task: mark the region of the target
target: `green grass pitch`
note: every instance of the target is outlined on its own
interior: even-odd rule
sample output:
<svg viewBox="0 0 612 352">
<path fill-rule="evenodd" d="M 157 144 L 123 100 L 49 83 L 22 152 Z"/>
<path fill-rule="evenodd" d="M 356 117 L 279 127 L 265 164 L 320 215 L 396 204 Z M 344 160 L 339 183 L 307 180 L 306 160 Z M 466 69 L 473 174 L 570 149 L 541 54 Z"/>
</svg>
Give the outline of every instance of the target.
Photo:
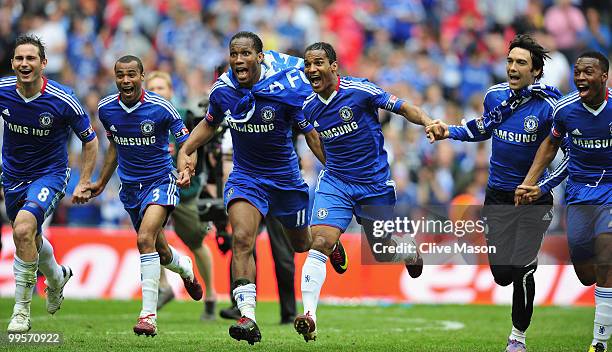
<svg viewBox="0 0 612 352">
<path fill-rule="evenodd" d="M 54 317 L 46 313 L 43 299 L 35 298 L 32 304 L 32 331 L 63 333 L 63 344 L 57 347 L 0 344 L 0 350 L 25 351 L 40 351 L 44 350 L 101 352 L 106 351 L 365 351 L 481 352 L 503 351 L 510 326 L 510 306 L 446 305 L 429 305 L 351 306 L 321 305 L 318 314 L 318 339 L 307 343 L 296 333 L 291 325 L 279 325 L 280 315 L 277 303 L 257 303 L 257 318 L 262 334 L 262 342 L 250 347 L 245 341 L 238 342 L 230 338 L 227 331 L 231 322 L 220 318 L 213 322 L 199 322 L 202 302 L 172 302 L 159 312 L 157 337 L 151 338 L 133 335 L 132 329 L 140 309 L 140 301 L 66 300 Z M 592 337 L 593 307 L 536 307 L 531 327 L 528 332 L 528 347 L 530 352 L 556 351 L 567 352 L 586 351 Z M 1 298 L 0 303 L 2 330 L 4 335 L 12 309 L 13 299 Z M 221 303 L 219 309 L 228 305 Z"/>
</svg>

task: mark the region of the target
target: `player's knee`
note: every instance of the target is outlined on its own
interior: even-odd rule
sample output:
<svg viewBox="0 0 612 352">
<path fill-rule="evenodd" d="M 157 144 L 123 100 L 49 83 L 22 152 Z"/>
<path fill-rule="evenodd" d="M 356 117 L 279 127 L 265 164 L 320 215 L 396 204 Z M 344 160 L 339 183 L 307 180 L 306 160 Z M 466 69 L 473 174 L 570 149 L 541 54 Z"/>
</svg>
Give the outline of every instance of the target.
<svg viewBox="0 0 612 352">
<path fill-rule="evenodd" d="M 295 252 L 300 253 L 306 252 L 311 248 L 312 244 L 312 237 L 309 232 L 305 235 L 293 236 L 291 238 L 291 244 Z"/>
<path fill-rule="evenodd" d="M 596 274 L 596 282 L 598 286 L 603 287 L 612 287 L 612 266 L 608 263 L 604 264 L 599 264 L 597 265 Z"/>
<path fill-rule="evenodd" d="M 20 244 L 32 242 L 33 243 L 35 239 L 36 230 L 36 224 L 32 224 L 31 222 L 21 221 L 16 221 L 13 230 L 14 240 L 16 244 Z"/>
<path fill-rule="evenodd" d="M 149 253 L 155 250 L 156 251 L 157 249 L 155 245 L 155 239 L 153 234 L 145 233 L 147 232 L 141 232 L 143 233 L 138 233 L 137 240 L 137 245 L 140 252 L 141 253 Z"/>
<path fill-rule="evenodd" d="M 313 240 L 311 248 L 327 255 L 331 254 L 335 242 L 330 241 L 326 236 L 319 236 L 315 235 L 313 235 Z"/>
<path fill-rule="evenodd" d="M 240 229 L 235 229 L 232 235 L 232 249 L 235 254 L 248 254 L 252 253 L 254 244 L 254 240 L 253 238 L 254 234 L 244 230 Z"/>
<path fill-rule="evenodd" d="M 508 286 L 513 282 L 512 267 L 508 265 L 491 265 L 491 271 L 493 276 L 496 283 L 501 286 Z"/>
</svg>

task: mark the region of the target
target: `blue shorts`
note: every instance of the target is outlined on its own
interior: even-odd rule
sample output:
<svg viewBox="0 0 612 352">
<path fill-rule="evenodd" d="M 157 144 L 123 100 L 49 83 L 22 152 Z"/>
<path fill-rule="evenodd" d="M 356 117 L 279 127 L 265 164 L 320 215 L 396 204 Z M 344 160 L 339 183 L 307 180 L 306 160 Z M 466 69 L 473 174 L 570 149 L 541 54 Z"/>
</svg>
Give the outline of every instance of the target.
<svg viewBox="0 0 612 352">
<path fill-rule="evenodd" d="M 3 174 L 2 179 L 2 183 L 4 190 L 7 215 L 12 223 L 20 210 L 25 210 L 31 212 L 35 217 L 37 221 L 38 233 L 41 233 L 41 228 L 44 221 L 48 216 L 52 214 L 60 200 L 64 197 L 70 174 L 70 169 L 66 169 L 65 171 L 46 175 L 34 180 L 12 179 Z"/>
<path fill-rule="evenodd" d="M 250 175 L 243 172 L 234 170 L 230 175 L 224 189 L 224 201 L 226 209 L 229 209 L 231 202 L 237 199 L 243 199 L 247 201 L 257 208 L 263 217 L 269 214 L 278 218 L 285 228 L 292 229 L 303 228 L 308 226 L 307 220 L 309 217 L 309 201 L 308 186 L 302 178 L 280 181 L 258 175 L 256 176 Z"/>
<path fill-rule="evenodd" d="M 170 174 L 165 177 L 149 183 L 138 183 L 132 184 L 122 183 L 119 195 L 120 199 L 129 215 L 133 224 L 134 228 L 138 231 L 146 210 L 149 205 L 160 205 L 169 208 L 168 216 L 179 202 L 180 194 L 176 182 L 176 178 L 174 174 Z M 164 224 L 167 220 L 166 217 Z"/>
<path fill-rule="evenodd" d="M 566 190 L 566 198 L 570 203 L 567 208 L 567 232 L 570 255 L 573 262 L 583 262 L 595 257 L 594 243 L 597 236 L 603 233 L 612 233 L 612 193 L 612 186 L 601 184 L 597 187 L 591 187 L 574 184 L 569 181 Z"/>
<path fill-rule="evenodd" d="M 335 227 L 344 232 L 350 223 L 354 214 L 360 223 L 362 218 L 373 220 L 377 220 L 378 216 L 370 213 L 371 210 L 366 211 L 363 207 L 371 207 L 371 209 L 387 209 L 386 215 L 392 215 L 392 208 L 396 204 L 395 186 L 394 182 L 390 180 L 383 182 L 370 184 L 348 183 L 332 175 L 324 169 L 319 175 L 315 193 L 314 201 L 311 220 L 311 226 L 318 225 L 325 225 Z"/>
</svg>

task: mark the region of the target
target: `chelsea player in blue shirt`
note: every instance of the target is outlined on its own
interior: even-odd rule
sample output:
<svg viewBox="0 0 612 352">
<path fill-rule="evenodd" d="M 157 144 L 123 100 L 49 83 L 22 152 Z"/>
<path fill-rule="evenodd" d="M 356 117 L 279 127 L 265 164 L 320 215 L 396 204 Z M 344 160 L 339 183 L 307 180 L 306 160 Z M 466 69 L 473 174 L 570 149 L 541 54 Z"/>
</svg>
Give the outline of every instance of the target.
<svg viewBox="0 0 612 352">
<path fill-rule="evenodd" d="M 233 156 L 234 168 L 225 186 L 224 200 L 233 232 L 232 251 L 232 272 L 235 279 L 232 285 L 232 293 L 243 316 L 228 331 L 232 338 L 253 344 L 261 340 L 261 335 L 255 319 L 255 265 L 253 253 L 258 227 L 268 213 L 279 218 L 295 252 L 306 252 L 312 243 L 309 228 L 308 187 L 302 178 L 291 137 L 291 129 L 294 124 L 304 133 L 307 142 L 319 159 L 324 160 L 317 133 L 309 122 L 305 120 L 301 108 L 304 98 L 312 91 L 301 71 L 303 64 L 301 59 L 270 51 L 263 52 L 263 43 L 256 34 L 249 32 L 238 32 L 231 38 L 229 46 L 229 57 L 230 71 L 221 75 L 210 91 L 210 103 L 206 119 L 197 125 L 178 155 L 178 170 L 194 171 L 192 153 L 212 138 L 219 124 L 226 120 L 230 128 L 234 152 Z M 342 247 L 338 244 L 336 248 L 337 266 L 342 266 L 346 261 Z"/>
<path fill-rule="evenodd" d="M 595 284 L 595 313 L 593 339 L 588 352 L 605 352 L 612 330 L 612 89 L 606 86 L 609 69 L 609 59 L 599 52 L 585 52 L 579 56 L 574 68 L 574 82 L 577 90 L 560 99 L 555 106 L 553 116 L 553 126 L 549 135 L 539 148 L 532 165 L 522 184 L 516 189 L 516 203 L 529 203 L 535 200 L 538 196 L 536 183 L 545 168 L 553 159 L 564 137 L 569 141 L 568 183 L 566 188 L 567 218 L 567 233 L 570 255 L 578 278 L 586 287 Z"/>
<path fill-rule="evenodd" d="M 483 116 L 468 122 L 462 126 L 449 126 L 438 121 L 430 128 L 442 127 L 442 137 L 465 141 L 480 141 L 492 138 L 492 154 L 490 160 L 490 173 L 482 215 L 488 226 L 486 236 L 487 244 L 497 247 L 496 253 L 489 252 L 489 264 L 496 283 L 502 286 L 513 284 L 512 317 L 513 326 L 505 348 L 507 352 L 526 352 L 525 336 L 532 317 L 535 286 L 533 275 L 537 267 L 537 257 L 544 234 L 552 219 L 550 215 L 553 199 L 550 190 L 564 179 L 563 169 L 568 160 L 561 163 L 562 167 L 539 181 L 543 196 L 536 203 L 539 207 L 514 207 L 514 191 L 526 174 L 540 144 L 545 139 L 552 124 L 553 105 L 560 94 L 557 89 L 536 83 L 543 75 L 544 60 L 548 58 L 547 51 L 528 35 L 518 35 L 510 43 L 506 66 L 507 82 L 492 86 L 485 95 Z"/>
<path fill-rule="evenodd" d="M 98 105 L 99 117 L 110 141 L 99 180 L 91 185 L 92 196 L 97 196 L 103 191 L 116 168 L 121 182 L 120 198 L 137 232 L 137 244 L 140 256 L 143 307 L 133 331 L 139 335 L 155 336 L 157 332 L 157 302 L 161 265 L 180 275 L 187 291 L 194 300 L 201 299 L 203 292 L 194 274 L 191 259 L 187 256 L 180 254 L 168 245 L 162 230 L 170 213 L 178 203 L 180 195 L 177 185 L 177 178 L 189 177 L 183 173 L 177 175 L 172 163 L 172 158 L 169 152 L 169 131 L 180 145 L 188 138 L 189 133 L 176 109 L 166 100 L 154 93 L 143 89 L 144 71 L 142 63 L 138 57 L 127 55 L 118 59 L 114 66 L 115 80 L 119 92 L 103 98 Z"/>
<path fill-rule="evenodd" d="M 320 292 L 326 276 L 326 261 L 336 243 L 349 224 L 354 214 L 363 226 L 368 240 L 373 249 L 375 242 L 388 243 L 392 240 L 396 245 L 400 239 L 383 237 L 376 240 L 372 235 L 372 225 L 378 214 L 369 213 L 368 207 L 394 208 L 395 202 L 395 186 L 391 176 L 380 123 L 378 119 L 378 109 L 381 108 L 401 115 L 411 122 L 424 126 L 433 122 L 421 109 L 393 96 L 365 79 L 339 76 L 335 50 L 329 43 L 320 42 L 310 45 L 305 51 L 305 72 L 314 92 L 305 101 L 303 107 L 304 114 L 319 133 L 325 153 L 325 167 L 318 177 L 311 219 L 313 243 L 302 269 L 301 285 L 304 313 L 296 317 L 294 324 L 296 331 L 304 337 L 305 341 L 314 340 L 317 334 L 316 323 L 316 311 Z M 422 271 L 422 260 L 417 253 L 399 253 L 390 256 L 373 253 L 377 261 L 405 262 L 411 277 L 419 277 Z"/>
<path fill-rule="evenodd" d="M 83 203 L 90 197 L 87 188 L 95 164 L 98 142 L 88 116 L 70 89 L 43 76 L 43 71 L 47 63 L 44 46 L 37 37 L 25 35 L 17 38 L 11 63 L 16 76 L 0 79 L 0 113 L 4 121 L 4 138 L 2 150 L 3 172 L 2 176 L 7 214 L 12 224 L 16 250 L 13 267 L 15 278 L 15 306 L 7 329 L 9 333 L 27 332 L 30 328 L 30 304 L 38 270 L 46 276 L 47 310 L 52 315 L 59 309 L 63 299 L 63 289 L 72 275 L 71 269 L 57 264 L 50 243 L 42 236 L 41 227 L 46 217 L 52 214 L 58 202 L 63 197 L 70 174 L 68 164 L 67 143 L 72 129 L 83 143 L 82 161 L 80 179 L 72 198 L 73 203 Z"/>
</svg>

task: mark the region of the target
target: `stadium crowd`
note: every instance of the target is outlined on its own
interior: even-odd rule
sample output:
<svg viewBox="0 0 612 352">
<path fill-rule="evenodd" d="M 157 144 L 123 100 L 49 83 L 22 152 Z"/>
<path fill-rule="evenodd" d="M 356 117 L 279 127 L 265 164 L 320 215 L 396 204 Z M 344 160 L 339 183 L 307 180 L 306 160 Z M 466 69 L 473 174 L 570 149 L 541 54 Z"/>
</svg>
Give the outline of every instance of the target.
<svg viewBox="0 0 612 352">
<path fill-rule="evenodd" d="M 545 64 L 543 81 L 566 93 L 572 89 L 572 64 L 578 53 L 588 48 L 612 54 L 612 11 L 605 0 L 534 0 L 384 0 L 376 1 L 354 0 L 254 0 L 250 1 L 228 0 L 2 0 L 0 4 L 0 76 L 11 75 L 10 62 L 14 40 L 19 33 L 33 33 L 41 37 L 48 50 L 47 76 L 72 87 L 87 109 L 97 133 L 103 137 L 104 131 L 97 117 L 97 104 L 101 97 L 113 92 L 115 84 L 111 78 L 115 59 L 129 53 L 144 59 L 145 72 L 160 70 L 171 73 L 175 95 L 173 104 L 204 114 L 197 105 L 207 94 L 219 71 L 224 68 L 229 38 L 240 29 L 256 32 L 264 39 L 265 49 L 301 56 L 306 45 L 322 40 L 332 43 L 337 49 L 343 74 L 369 78 L 388 91 L 422 107 L 432 117 L 459 125 L 461 118 L 471 119 L 482 114 L 484 93 L 492 84 L 504 81 L 507 44 L 516 33 L 529 32 L 550 51 L 552 59 Z M 488 175 L 490 141 L 475 144 L 448 140 L 430 146 L 420 130 L 401 119 L 384 115 L 385 134 L 393 176 L 397 184 L 398 205 L 408 210 L 423 205 L 446 207 L 458 201 L 481 205 Z M 55 224 L 76 225 L 129 226 L 129 218 L 118 198 L 119 180 L 113 179 L 101 197 L 84 206 L 72 206 L 67 198 L 52 219 Z M 320 166 L 302 138 L 298 144 L 305 180 L 313 188 Z M 73 173 L 67 194 L 78 184 L 78 166 L 81 144 L 74 135 L 70 156 Z M 100 137 L 101 156 L 109 142 Z"/>
</svg>

